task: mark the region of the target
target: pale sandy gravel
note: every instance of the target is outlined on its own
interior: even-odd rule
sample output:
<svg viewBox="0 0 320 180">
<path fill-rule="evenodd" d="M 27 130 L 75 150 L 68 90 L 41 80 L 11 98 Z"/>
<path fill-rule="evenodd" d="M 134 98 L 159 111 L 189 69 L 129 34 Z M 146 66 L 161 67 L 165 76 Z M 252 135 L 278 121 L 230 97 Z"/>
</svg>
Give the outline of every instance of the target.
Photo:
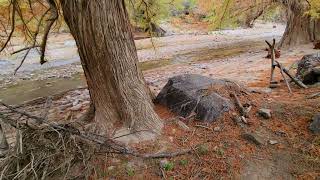
<svg viewBox="0 0 320 180">
<path fill-rule="evenodd" d="M 275 38 L 279 39 L 284 31 L 285 25 L 268 23 L 266 24 L 257 24 L 253 29 L 241 29 L 217 31 L 211 32 L 207 35 L 183 34 L 185 35 L 174 35 L 166 37 L 138 40 L 136 42 L 138 51 L 139 61 L 143 62 L 151 60 L 167 59 L 179 54 L 196 51 L 205 48 L 219 48 L 229 46 L 235 43 L 249 41 L 269 39 Z M 39 55 L 37 51 L 33 50 L 29 55 L 21 69 L 20 72 L 26 72 L 57 67 L 79 62 L 79 58 L 76 45 L 71 35 L 67 34 L 51 34 L 49 40 L 48 47 L 46 53 L 47 59 L 50 61 L 42 66 L 39 63 Z M 19 54 L 12 56 L 5 54 L 0 55 L 0 74 L 11 74 L 17 66 L 24 55 L 24 53 L 19 53 Z M 19 49 L 23 47 L 23 43 L 17 39 L 9 49 L 11 51 Z M 272 27 L 276 24 L 276 28 Z"/>
<path fill-rule="evenodd" d="M 214 78 L 223 78 L 232 80 L 245 85 L 261 82 L 269 79 L 269 74 L 271 63 L 269 59 L 263 58 L 266 56 L 266 52 L 262 50 L 259 51 L 241 54 L 242 55 L 227 59 L 215 60 L 202 63 L 185 64 L 173 65 L 160 68 L 148 71 L 144 73 L 145 78 L 154 91 L 159 92 L 162 87 L 163 87 L 170 77 L 181 74 L 199 74 Z M 319 52 L 319 50 L 314 50 L 312 44 L 309 44 L 292 49 L 288 50 L 282 51 L 282 56 L 277 60 L 289 68 L 293 64 L 299 60 L 300 60 L 303 55 Z M 280 76 L 279 71 L 276 75 Z"/>
<path fill-rule="evenodd" d="M 148 47 L 152 47 L 153 44 L 155 48 L 150 48 L 139 50 L 138 53 L 140 61 L 156 60 L 161 59 L 171 58 L 175 55 L 184 53 L 200 49 L 206 48 L 210 49 L 215 48 L 219 48 L 229 46 L 235 43 L 249 41 L 269 39 L 275 38 L 279 40 L 281 37 L 286 26 L 279 24 L 275 24 L 268 23 L 266 24 L 257 24 L 254 28 L 250 29 L 241 29 L 229 30 L 217 31 L 209 32 L 209 35 L 178 35 L 159 38 L 148 39 L 142 40 L 136 42 L 138 49 L 142 46 Z M 274 24 L 276 28 L 273 28 Z"/>
</svg>

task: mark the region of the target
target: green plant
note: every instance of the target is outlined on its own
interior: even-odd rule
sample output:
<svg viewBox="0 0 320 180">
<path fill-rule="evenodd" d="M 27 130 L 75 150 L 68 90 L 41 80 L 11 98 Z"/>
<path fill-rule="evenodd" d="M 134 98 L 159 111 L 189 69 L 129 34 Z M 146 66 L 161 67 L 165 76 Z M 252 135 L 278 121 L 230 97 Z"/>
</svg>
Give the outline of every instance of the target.
<svg viewBox="0 0 320 180">
<path fill-rule="evenodd" d="M 225 153 L 223 149 L 221 148 L 217 148 L 215 151 L 218 155 L 222 157 L 222 155 L 223 157 Z"/>
<path fill-rule="evenodd" d="M 199 145 L 197 149 L 197 150 L 200 155 L 204 155 L 208 153 L 209 149 L 207 145 Z"/>
<path fill-rule="evenodd" d="M 135 175 L 135 170 L 131 167 L 127 167 L 126 170 L 127 175 L 131 177 Z"/>
<path fill-rule="evenodd" d="M 126 163 L 125 169 L 127 174 L 127 175 L 131 177 L 135 175 L 135 170 L 133 166 L 130 162 Z"/>
<path fill-rule="evenodd" d="M 182 159 L 184 160 L 180 160 L 180 165 L 185 166 L 189 163 L 188 160 Z"/>
<path fill-rule="evenodd" d="M 172 162 L 167 162 L 167 163 L 163 165 L 163 169 L 166 171 L 170 171 L 173 170 L 174 166 L 174 163 Z"/>
<path fill-rule="evenodd" d="M 320 17 L 320 0 L 310 0 L 310 3 L 309 1 L 311 8 L 310 6 L 310 10 L 306 13 L 316 19 L 319 19 Z"/>
</svg>

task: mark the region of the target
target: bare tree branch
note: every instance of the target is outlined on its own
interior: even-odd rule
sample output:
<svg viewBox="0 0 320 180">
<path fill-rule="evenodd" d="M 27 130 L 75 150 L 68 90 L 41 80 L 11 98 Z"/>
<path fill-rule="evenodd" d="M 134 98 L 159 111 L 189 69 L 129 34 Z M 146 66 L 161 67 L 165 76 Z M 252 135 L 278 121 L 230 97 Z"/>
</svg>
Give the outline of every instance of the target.
<svg viewBox="0 0 320 180">
<path fill-rule="evenodd" d="M 36 47 L 36 43 L 37 37 L 39 33 L 42 22 L 44 18 L 50 10 L 50 7 L 41 17 L 38 24 L 37 29 L 35 33 L 33 38 L 33 42 L 31 47 L 26 49 L 27 51 L 18 67 L 15 69 L 14 74 L 16 74 L 19 69 L 20 69 L 29 53 L 32 48 Z"/>
<path fill-rule="evenodd" d="M 0 50 L 0 53 L 4 50 L 10 41 L 15 30 L 15 25 L 16 9 L 16 0 L 12 0 L 11 2 L 12 8 L 11 25 L 11 30 L 8 37 L 7 38 L 7 39 L 3 46 Z"/>
<path fill-rule="evenodd" d="M 41 45 L 41 51 L 40 64 L 42 64 L 46 63 L 45 56 L 46 47 L 49 33 L 51 29 L 51 28 L 56 20 L 57 20 L 59 16 L 57 6 L 54 0 L 47 0 L 50 6 L 51 17 L 48 20 L 47 26 L 46 26 L 44 34 Z"/>
</svg>

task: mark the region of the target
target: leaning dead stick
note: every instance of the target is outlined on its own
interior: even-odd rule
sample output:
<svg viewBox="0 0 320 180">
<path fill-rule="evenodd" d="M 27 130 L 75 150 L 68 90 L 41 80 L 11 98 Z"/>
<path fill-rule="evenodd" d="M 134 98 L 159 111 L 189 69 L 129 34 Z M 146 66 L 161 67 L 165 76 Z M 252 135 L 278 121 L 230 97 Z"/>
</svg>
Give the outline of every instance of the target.
<svg viewBox="0 0 320 180">
<path fill-rule="evenodd" d="M 289 83 L 287 79 L 284 74 L 282 66 L 279 66 L 281 74 L 285 82 L 290 93 L 292 93 L 292 91 Z"/>
<path fill-rule="evenodd" d="M 276 62 L 276 66 L 281 69 L 282 69 L 285 74 L 296 84 L 300 87 L 306 89 L 308 88 L 305 84 L 298 79 L 291 75 L 289 71 L 285 68 L 277 61 L 274 62 Z"/>
</svg>

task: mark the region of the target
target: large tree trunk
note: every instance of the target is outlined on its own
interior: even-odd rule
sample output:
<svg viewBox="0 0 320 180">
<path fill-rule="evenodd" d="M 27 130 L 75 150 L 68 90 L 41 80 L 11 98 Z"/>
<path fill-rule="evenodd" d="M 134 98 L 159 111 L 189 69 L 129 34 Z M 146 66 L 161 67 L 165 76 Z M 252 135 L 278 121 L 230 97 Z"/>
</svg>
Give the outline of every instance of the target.
<svg viewBox="0 0 320 180">
<path fill-rule="evenodd" d="M 137 65 L 138 59 L 132 33 L 130 28 L 127 11 L 123 0 L 61 0 L 62 8 L 65 20 L 69 27 L 72 34 L 76 41 L 91 97 L 95 107 L 95 120 L 103 134 L 110 134 L 114 128 L 120 127 L 127 127 L 131 129 L 138 130 L 147 129 L 159 133 L 163 125 L 161 121 L 153 109 L 153 105 L 145 85 L 142 74 Z"/>
<path fill-rule="evenodd" d="M 319 25 L 314 25 L 313 21 L 310 16 L 309 16 L 305 14 L 309 7 L 307 1 L 297 0 L 287 0 L 289 1 L 284 1 L 285 6 L 286 4 L 287 10 L 287 20 L 288 20 L 286 29 L 279 45 L 281 47 L 287 47 L 296 46 L 296 45 L 309 43 L 315 40 L 318 38 L 316 34 L 317 28 L 314 27 Z"/>
</svg>

